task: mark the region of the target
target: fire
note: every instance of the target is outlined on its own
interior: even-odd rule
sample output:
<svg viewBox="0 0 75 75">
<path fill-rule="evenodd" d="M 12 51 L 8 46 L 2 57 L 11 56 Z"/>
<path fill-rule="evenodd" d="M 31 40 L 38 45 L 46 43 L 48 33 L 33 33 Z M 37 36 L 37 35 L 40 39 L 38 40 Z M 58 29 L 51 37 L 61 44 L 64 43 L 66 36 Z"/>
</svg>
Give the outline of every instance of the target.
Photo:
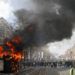
<svg viewBox="0 0 75 75">
<path fill-rule="evenodd" d="M 6 44 L 7 46 L 12 47 L 12 46 L 11 42 L 7 41 Z"/>
<path fill-rule="evenodd" d="M 21 40 L 22 42 L 21 37 L 17 36 L 13 38 L 12 41 L 13 42 L 18 43 L 16 44 L 20 44 Z"/>
<path fill-rule="evenodd" d="M 16 61 L 20 61 L 22 59 L 23 55 L 22 56 L 22 51 L 20 51 L 16 50 L 14 43 L 19 46 L 20 46 L 21 42 L 22 41 L 20 36 L 16 36 L 14 37 L 10 40 L 7 40 L 6 43 L 5 41 L 3 46 L 0 46 L 0 57 L 3 57 L 3 54 L 5 56 L 9 55 L 10 56 Z M 5 49 L 4 50 L 4 46 L 9 47 Z"/>
<path fill-rule="evenodd" d="M 4 51 L 3 50 L 3 46 L 0 46 L 0 52 Z"/>
<path fill-rule="evenodd" d="M 21 52 L 17 52 L 11 53 L 7 51 L 3 51 L 5 52 L 0 53 L 0 58 L 3 58 L 3 54 L 5 56 L 9 55 L 11 57 L 16 61 L 20 61 L 21 60 L 23 56 Z"/>
<path fill-rule="evenodd" d="M 12 58 L 14 58 L 15 61 L 20 61 L 22 58 L 22 54 L 20 52 L 16 52 L 11 54 Z"/>
<path fill-rule="evenodd" d="M 2 54 L 3 50 L 3 46 L 0 46 L 0 56 L 2 59 L 3 56 L 3 52 Z"/>
<path fill-rule="evenodd" d="M 3 56 L 3 53 L 0 53 L 0 58 L 4 57 Z"/>
<path fill-rule="evenodd" d="M 12 51 L 16 50 L 15 49 L 14 45 L 11 43 L 13 42 L 7 41 L 6 44 L 10 49 Z"/>
<path fill-rule="evenodd" d="M 13 52 L 15 49 L 16 48 L 12 47 L 9 49 Z"/>
<path fill-rule="evenodd" d="M 11 71 L 16 71 L 17 72 L 18 71 L 19 63 L 18 62 L 22 60 L 24 57 L 22 49 L 22 40 L 20 36 L 16 36 L 11 39 L 6 39 L 4 40 L 4 44 L 0 46 L 0 59 L 1 57 L 4 61 L 4 62 L 8 62 L 9 66 L 7 67 L 11 67 Z M 7 65 L 6 63 L 4 64 Z M 9 64 L 9 62 L 10 62 L 10 63 Z"/>
</svg>

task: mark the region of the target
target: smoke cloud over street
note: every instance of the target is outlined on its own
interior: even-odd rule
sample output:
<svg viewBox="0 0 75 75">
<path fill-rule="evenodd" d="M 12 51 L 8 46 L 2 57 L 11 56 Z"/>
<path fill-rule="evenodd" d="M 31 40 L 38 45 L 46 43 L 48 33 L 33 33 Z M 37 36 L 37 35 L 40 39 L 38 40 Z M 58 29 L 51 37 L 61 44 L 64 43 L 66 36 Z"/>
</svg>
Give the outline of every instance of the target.
<svg viewBox="0 0 75 75">
<path fill-rule="evenodd" d="M 50 42 L 59 41 L 60 41 L 65 38 L 69 38 L 68 39 L 71 37 L 72 33 L 72 25 L 67 17 L 62 15 L 60 16 L 56 14 L 48 13 L 50 12 L 45 12 L 38 14 L 33 14 L 33 13 L 28 15 L 28 17 L 26 14 L 27 13 L 28 14 L 26 10 L 26 13 L 25 12 L 25 10 L 21 10 L 21 11 L 16 12 L 16 16 L 17 15 L 20 22 L 21 23 L 23 24 L 21 25 L 20 29 L 22 26 L 22 32 L 21 30 L 21 29 L 19 30 L 23 33 L 21 33 L 21 37 L 22 35 L 24 39 L 22 39 L 27 41 L 28 40 L 28 44 L 29 43 L 40 45 L 46 44 Z M 27 38 L 27 40 L 25 39 Z"/>
<path fill-rule="evenodd" d="M 42 1 L 38 0 L 8 0 L 7 3 L 12 7 L 13 11 L 12 13 L 13 13 L 17 20 L 16 23 L 18 26 L 19 27 L 18 30 L 15 30 L 14 34 L 19 35 L 22 37 L 24 45 L 25 46 L 29 47 L 30 46 L 42 46 L 52 42 L 55 43 L 53 42 L 58 42 L 64 40 L 64 39 L 69 40 L 70 40 L 73 34 L 72 33 L 74 29 L 75 26 L 74 25 L 75 14 L 73 13 L 75 12 L 74 7 L 75 4 L 73 3 L 75 3 L 74 0 L 40 0 Z"/>
</svg>

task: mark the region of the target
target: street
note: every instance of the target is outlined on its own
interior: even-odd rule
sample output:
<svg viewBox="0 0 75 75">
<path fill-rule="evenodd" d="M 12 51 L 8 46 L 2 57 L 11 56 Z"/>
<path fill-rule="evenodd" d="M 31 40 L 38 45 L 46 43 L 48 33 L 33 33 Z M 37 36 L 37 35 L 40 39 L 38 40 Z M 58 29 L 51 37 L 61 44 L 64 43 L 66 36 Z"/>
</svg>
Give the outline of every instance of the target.
<svg viewBox="0 0 75 75">
<path fill-rule="evenodd" d="M 30 68 L 26 70 L 26 69 L 20 72 L 13 74 L 5 74 L 1 73 L 0 75 L 70 75 L 70 69 L 64 69 L 60 68 L 56 69 L 57 68 L 44 67 L 30 67 Z"/>
<path fill-rule="evenodd" d="M 47 67 L 37 67 L 33 68 L 27 71 L 24 71 L 18 74 L 19 75 L 70 75 L 70 69 L 64 69 L 60 68 L 58 69 Z"/>
</svg>

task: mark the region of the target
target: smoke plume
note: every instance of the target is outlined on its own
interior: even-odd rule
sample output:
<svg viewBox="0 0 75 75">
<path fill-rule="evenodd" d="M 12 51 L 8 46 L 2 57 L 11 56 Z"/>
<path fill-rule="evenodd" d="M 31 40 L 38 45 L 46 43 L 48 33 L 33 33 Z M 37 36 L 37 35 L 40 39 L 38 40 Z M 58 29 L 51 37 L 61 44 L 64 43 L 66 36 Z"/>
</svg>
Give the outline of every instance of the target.
<svg viewBox="0 0 75 75">
<path fill-rule="evenodd" d="M 64 51 L 70 48 L 74 45 L 74 41 L 75 41 L 73 36 L 75 36 L 73 33 L 74 32 L 73 29 L 75 25 L 72 24 L 75 24 L 75 8 L 74 10 L 75 3 L 74 5 L 75 1 L 73 0 L 7 0 L 10 5 L 10 7 L 12 7 L 14 11 L 17 18 L 18 23 L 17 26 L 17 28 L 19 24 L 19 28 L 15 31 L 14 32 L 15 37 L 16 35 L 20 35 L 23 41 L 22 41 L 25 48 L 31 46 L 39 45 L 37 46 L 45 45 L 49 43 L 49 47 L 51 47 L 50 51 L 51 49 L 54 53 L 55 51 L 59 53 L 64 53 L 61 51 L 65 50 Z M 54 44 L 55 42 L 56 43 L 57 41 L 58 47 L 60 47 L 58 51 L 57 49 L 58 49 L 56 44 Z M 67 43 L 65 44 L 66 41 L 64 40 L 67 40 Z M 54 47 L 55 50 L 54 52 L 53 50 Z M 51 43 L 53 43 L 53 44 L 53 45 L 50 44 Z M 61 42 L 61 44 L 59 43 L 58 42 Z M 68 38 L 72 37 L 71 38 L 71 39 Z M 16 29 L 15 26 L 14 28 Z M 62 50 L 61 48 L 62 45 Z"/>
<path fill-rule="evenodd" d="M 73 12 L 75 12 L 75 0 L 60 0 L 61 5 L 66 9 L 71 10 Z"/>
<path fill-rule="evenodd" d="M 71 37 L 72 33 L 72 24 L 68 18 L 66 17 L 68 16 L 62 15 L 58 15 L 54 13 L 51 13 L 47 11 L 39 13 L 34 13 L 27 11 L 23 9 L 16 11 L 15 13 L 18 19 L 18 23 L 20 23 L 20 29 L 15 32 L 15 34 L 20 35 L 22 38 L 23 42 L 25 46 L 33 46 L 37 45 L 39 46 L 44 45 L 50 42 L 59 41 L 60 41 L 65 38 L 67 38 L 67 39 Z"/>
</svg>

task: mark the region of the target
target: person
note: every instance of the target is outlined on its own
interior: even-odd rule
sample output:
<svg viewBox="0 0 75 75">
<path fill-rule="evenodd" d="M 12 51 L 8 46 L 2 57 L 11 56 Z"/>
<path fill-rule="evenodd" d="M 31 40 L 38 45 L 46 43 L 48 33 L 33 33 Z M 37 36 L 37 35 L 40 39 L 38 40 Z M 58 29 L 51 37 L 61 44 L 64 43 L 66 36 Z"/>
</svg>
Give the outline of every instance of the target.
<svg viewBox="0 0 75 75">
<path fill-rule="evenodd" d="M 70 75 L 74 75 L 74 68 L 71 68 L 70 71 Z"/>
</svg>

